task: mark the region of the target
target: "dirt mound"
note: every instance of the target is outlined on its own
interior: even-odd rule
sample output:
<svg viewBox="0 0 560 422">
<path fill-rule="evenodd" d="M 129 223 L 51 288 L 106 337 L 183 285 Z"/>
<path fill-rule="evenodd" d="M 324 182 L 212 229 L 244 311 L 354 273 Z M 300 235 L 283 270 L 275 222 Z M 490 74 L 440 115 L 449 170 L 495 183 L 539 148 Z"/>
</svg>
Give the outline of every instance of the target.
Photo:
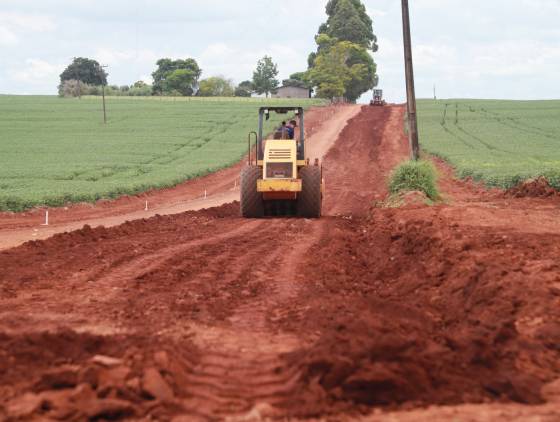
<svg viewBox="0 0 560 422">
<path fill-rule="evenodd" d="M 0 362 L 0 416 L 12 420 L 45 419 L 82 420 L 117 419 L 129 417 L 142 417 L 148 414 L 161 418 L 169 418 L 180 404 L 175 398 L 177 394 L 184 393 L 180 380 L 197 359 L 197 352 L 186 341 L 171 348 L 169 342 L 162 346 L 157 340 L 134 336 L 99 336 L 78 333 L 68 330 L 54 332 L 44 332 L 12 335 L 0 332 L 0 348 L 2 355 Z M 30 375 L 22 379 L 21 373 L 26 373 Z"/>
<path fill-rule="evenodd" d="M 376 209 L 369 220 L 340 222 L 325 235 L 320 245 L 305 263 L 306 282 L 307 311 L 298 322 L 284 321 L 301 335 L 308 329 L 322 332 L 318 341 L 312 348 L 285 356 L 290 365 L 300 365 L 303 374 L 294 399 L 298 401 L 300 415 L 320 414 L 327 408 L 336 411 L 378 406 L 406 408 L 420 405 L 499 401 L 541 404 L 540 387 L 560 376 L 560 310 L 555 304 L 558 299 L 557 272 L 560 268 L 554 258 L 560 251 L 560 236 L 516 234 L 506 236 L 499 230 L 465 228 L 445 219 L 440 209 L 424 208 L 409 211 L 416 217 L 403 219 L 397 210 Z"/>
<path fill-rule="evenodd" d="M 555 196 L 560 196 L 560 193 L 550 185 L 548 181 L 545 177 L 542 176 L 537 178 L 527 180 L 512 188 L 508 189 L 505 193 L 506 197 L 521 198 L 527 197 L 532 198 L 545 198 Z"/>
</svg>

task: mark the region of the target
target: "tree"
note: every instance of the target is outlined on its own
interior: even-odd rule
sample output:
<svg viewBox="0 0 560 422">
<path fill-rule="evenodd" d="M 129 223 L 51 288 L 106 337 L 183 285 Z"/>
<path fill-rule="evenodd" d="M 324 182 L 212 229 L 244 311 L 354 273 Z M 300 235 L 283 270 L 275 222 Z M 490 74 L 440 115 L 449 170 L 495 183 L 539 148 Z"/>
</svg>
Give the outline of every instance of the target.
<svg viewBox="0 0 560 422">
<path fill-rule="evenodd" d="M 194 92 L 196 80 L 193 71 L 186 69 L 177 69 L 168 74 L 163 85 L 163 94 L 174 96 L 192 96 Z"/>
<path fill-rule="evenodd" d="M 236 87 L 235 92 L 235 96 L 238 97 L 251 97 L 253 90 L 254 92 L 253 84 L 251 81 L 247 80 L 242 82 Z"/>
<path fill-rule="evenodd" d="M 276 64 L 272 62 L 272 58 L 268 56 L 264 56 L 257 64 L 257 67 L 253 74 L 253 84 L 255 92 L 259 94 L 265 94 L 267 98 L 270 93 L 275 93 L 279 85 L 279 82 L 276 78 L 279 72 Z"/>
<path fill-rule="evenodd" d="M 154 95 L 165 95 L 177 94 L 187 96 L 191 96 L 195 91 L 202 71 L 195 60 L 190 58 L 183 60 L 172 60 L 168 58 L 164 58 L 157 61 L 157 69 L 152 75 L 154 82 L 152 89 Z"/>
<path fill-rule="evenodd" d="M 152 94 L 152 86 L 142 82 L 142 84 L 135 83 L 133 87 L 128 91 L 128 95 L 133 96 L 151 96 Z"/>
<path fill-rule="evenodd" d="M 74 80 L 86 84 L 95 86 L 107 84 L 107 73 L 104 71 L 96 60 L 81 57 L 77 58 L 74 58 L 72 62 L 60 75 L 60 80 L 61 86 L 65 81 Z"/>
<path fill-rule="evenodd" d="M 372 20 L 367 13 L 366 8 L 360 0 L 329 0 L 326 7 L 326 11 L 328 18 L 327 22 L 321 25 L 319 29 L 319 34 L 326 34 L 341 41 L 349 41 L 363 46 L 367 49 L 371 49 L 374 53 L 378 50 L 377 39 L 373 32 L 373 24 Z"/>
<path fill-rule="evenodd" d="M 357 65 L 362 65 L 365 67 L 365 71 L 359 78 L 354 78 L 347 83 L 345 96 L 349 101 L 354 102 L 364 93 L 374 88 L 378 84 L 377 67 L 371 55 L 368 50 L 361 46 L 358 48 L 351 50 L 346 64 L 351 67 Z"/>
<path fill-rule="evenodd" d="M 209 97 L 230 97 L 234 95 L 234 87 L 232 81 L 221 77 L 211 77 L 204 80 L 200 81 L 199 87 L 198 96 Z"/>
<path fill-rule="evenodd" d="M 77 80 L 72 79 L 63 81 L 58 87 L 58 92 L 59 96 L 64 97 L 78 97 L 82 95 L 97 95 L 93 89 L 94 87 L 88 84 L 81 82 L 81 83 Z"/>
<path fill-rule="evenodd" d="M 318 95 L 328 97 L 335 93 L 343 91 L 342 95 L 350 101 L 354 102 L 365 92 L 375 87 L 378 82 L 377 67 L 369 51 L 377 51 L 377 39 L 373 33 L 372 20 L 367 14 L 365 7 L 360 0 L 329 0 L 326 9 L 328 17 L 327 22 L 322 24 L 315 39 L 317 46 L 317 51 L 310 54 L 308 60 L 309 69 L 306 77 L 312 84 L 318 88 Z M 348 68 L 348 73 L 344 75 L 344 68 Z"/>
<path fill-rule="evenodd" d="M 367 78 L 368 70 L 367 66 L 362 63 L 351 63 L 352 56 L 360 55 L 363 47 L 347 41 L 337 43 L 327 50 L 323 50 L 318 55 L 315 61 L 314 67 L 308 71 L 306 77 L 313 85 L 317 87 L 317 96 L 324 98 L 330 98 L 346 96 L 348 99 L 349 89 L 352 83 L 361 82 Z"/>
<path fill-rule="evenodd" d="M 145 82 L 141 80 L 139 81 L 138 81 L 133 84 L 133 88 L 143 88 L 149 85 Z"/>
</svg>

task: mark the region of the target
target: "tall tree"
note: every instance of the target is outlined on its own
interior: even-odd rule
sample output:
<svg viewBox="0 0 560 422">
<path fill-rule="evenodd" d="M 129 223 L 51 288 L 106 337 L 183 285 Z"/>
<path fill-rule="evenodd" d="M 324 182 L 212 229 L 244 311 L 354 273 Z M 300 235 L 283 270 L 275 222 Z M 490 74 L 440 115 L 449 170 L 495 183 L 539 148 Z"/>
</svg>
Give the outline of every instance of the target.
<svg viewBox="0 0 560 422">
<path fill-rule="evenodd" d="M 310 54 L 308 61 L 309 69 L 308 79 L 316 83 L 321 79 L 321 84 L 330 86 L 329 90 L 322 89 L 318 86 L 318 95 L 328 96 L 324 92 L 340 92 L 341 83 L 344 88 L 343 96 L 350 101 L 354 102 L 365 92 L 376 86 L 378 82 L 377 68 L 369 51 L 377 51 L 377 39 L 373 33 L 372 20 L 368 15 L 365 7 L 360 0 L 329 0 L 326 9 L 328 20 L 320 26 L 318 35 L 316 37 L 317 51 Z M 338 74 L 344 67 L 355 70 L 345 76 Z M 324 65 L 333 61 L 340 63 L 344 62 L 344 66 L 328 66 Z M 320 59 L 320 70 L 313 72 L 318 65 Z M 338 45 L 342 43 L 350 43 L 343 46 Z M 329 76 L 328 72 L 336 72 Z M 322 75 L 318 80 L 317 75 Z"/>
<path fill-rule="evenodd" d="M 107 85 L 107 73 L 102 69 L 97 61 L 92 59 L 79 57 L 80 58 L 74 58 L 71 64 L 64 70 L 60 76 L 60 82 L 62 86 L 65 81 L 74 80 L 90 85 Z"/>
<path fill-rule="evenodd" d="M 154 95 L 168 94 L 174 92 L 178 92 L 182 95 L 188 96 L 193 95 L 198 85 L 198 81 L 202 73 L 202 71 L 195 60 L 190 58 L 183 60 L 172 60 L 168 58 L 162 58 L 156 63 L 158 67 L 152 74 L 154 82 L 152 88 Z"/>
<path fill-rule="evenodd" d="M 265 56 L 257 62 L 257 67 L 253 74 L 253 86 L 255 91 L 259 94 L 265 94 L 267 98 L 270 93 L 275 93 L 279 85 L 279 82 L 276 78 L 279 72 L 276 64 L 272 60 L 270 56 Z"/>
<path fill-rule="evenodd" d="M 361 0 L 329 0 L 326 8 L 326 12 L 328 16 L 327 22 L 320 27 L 319 33 L 325 33 L 331 37 L 336 38 L 342 41 L 350 41 L 363 46 L 376 52 L 378 48 L 377 43 L 377 38 L 373 32 L 373 22 Z"/>
<path fill-rule="evenodd" d="M 199 90 L 197 94 L 198 96 L 209 97 L 230 97 L 234 95 L 234 87 L 232 81 L 221 77 L 211 77 L 200 81 Z"/>
<path fill-rule="evenodd" d="M 377 66 L 368 50 L 361 46 L 351 50 L 346 62 L 349 67 L 356 65 L 360 65 L 364 66 L 364 72 L 358 77 L 353 77 L 346 85 L 346 91 L 345 96 L 349 101 L 354 102 L 364 93 L 374 88 L 378 83 Z"/>
<path fill-rule="evenodd" d="M 367 77 L 368 69 L 366 65 L 362 63 L 351 63 L 351 58 L 355 55 L 360 55 L 364 49 L 359 45 L 346 41 L 337 43 L 327 50 L 323 49 L 316 59 L 313 67 L 307 73 L 306 77 L 313 85 L 317 87 L 317 95 L 323 98 L 348 97 L 349 93 L 349 86 L 356 81 L 364 81 Z"/>
</svg>

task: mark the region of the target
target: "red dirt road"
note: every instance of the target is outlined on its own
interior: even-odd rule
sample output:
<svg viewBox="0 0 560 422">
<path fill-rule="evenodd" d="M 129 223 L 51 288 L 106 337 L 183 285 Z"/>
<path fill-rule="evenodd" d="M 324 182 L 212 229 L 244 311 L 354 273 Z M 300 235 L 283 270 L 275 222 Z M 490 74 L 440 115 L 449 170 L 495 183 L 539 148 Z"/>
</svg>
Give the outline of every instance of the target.
<svg viewBox="0 0 560 422">
<path fill-rule="evenodd" d="M 555 222 L 560 206 L 558 197 L 542 199 L 512 198 L 496 192 L 487 192 L 469 183 L 453 181 L 445 167 L 441 166 L 446 202 L 437 206 L 411 205 L 398 209 L 370 208 L 386 195 L 386 179 L 392 167 L 407 156 L 407 141 L 402 131 L 403 107 L 366 108 L 350 121 L 324 160 L 327 193 L 325 204 L 327 216 L 320 220 L 290 219 L 245 220 L 238 218 L 238 204 L 129 222 L 112 228 L 86 228 L 0 252 L 0 420 L 100 420 L 107 419 L 188 421 L 289 419 L 430 421 L 441 420 L 560 420 L 560 227 Z"/>
<path fill-rule="evenodd" d="M 245 163 L 243 161 L 236 165 L 208 175 L 187 181 L 173 188 L 152 191 L 136 196 L 124 196 L 116 200 L 99 201 L 94 204 L 76 204 L 49 210 L 49 225 L 45 227 L 45 209 L 34 209 L 24 213 L 0 213 L 0 250 L 20 245 L 26 241 L 44 239 L 56 234 L 80 229 L 83 225 L 111 227 L 133 220 L 152 217 L 156 215 L 167 215 L 217 206 L 237 200 L 239 196 L 238 180 L 241 169 Z M 323 157 L 334 143 L 349 119 L 355 116 L 359 111 L 359 106 L 331 106 L 310 109 L 306 114 L 307 155 L 311 160 Z"/>
</svg>

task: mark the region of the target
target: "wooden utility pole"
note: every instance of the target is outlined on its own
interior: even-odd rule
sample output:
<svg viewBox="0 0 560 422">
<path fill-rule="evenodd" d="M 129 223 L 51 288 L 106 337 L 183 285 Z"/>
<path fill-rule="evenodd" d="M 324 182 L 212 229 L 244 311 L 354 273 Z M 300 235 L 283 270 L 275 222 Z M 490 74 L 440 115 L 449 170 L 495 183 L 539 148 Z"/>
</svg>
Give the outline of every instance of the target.
<svg viewBox="0 0 560 422">
<path fill-rule="evenodd" d="M 411 40 L 410 21 L 408 0 L 402 0 L 403 35 L 404 45 L 405 70 L 406 76 L 407 106 L 408 128 L 412 159 L 417 161 L 419 158 L 419 149 L 418 132 L 414 78 Z"/>
<path fill-rule="evenodd" d="M 108 123 L 107 122 L 106 110 L 105 95 L 105 83 L 103 82 L 104 78 L 104 74 L 103 68 L 107 68 L 107 65 L 103 65 L 99 67 L 99 72 L 102 84 L 102 96 L 103 110 L 103 114 L 104 124 Z"/>
</svg>

